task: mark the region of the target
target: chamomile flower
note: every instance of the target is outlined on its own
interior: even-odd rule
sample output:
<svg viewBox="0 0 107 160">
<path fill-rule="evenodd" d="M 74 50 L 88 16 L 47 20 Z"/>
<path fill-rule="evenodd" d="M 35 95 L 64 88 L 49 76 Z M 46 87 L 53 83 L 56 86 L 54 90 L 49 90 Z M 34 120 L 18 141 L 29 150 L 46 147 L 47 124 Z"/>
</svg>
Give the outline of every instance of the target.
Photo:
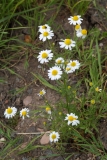
<svg viewBox="0 0 107 160">
<path fill-rule="evenodd" d="M 52 80 L 57 80 L 61 78 L 62 72 L 60 67 L 59 66 L 55 66 L 51 68 L 48 70 L 48 77 Z"/>
<path fill-rule="evenodd" d="M 93 105 L 95 104 L 95 100 L 93 99 L 89 102 Z"/>
<path fill-rule="evenodd" d="M 77 125 L 81 122 L 78 120 L 77 121 L 78 118 L 79 117 L 72 113 L 69 114 L 67 114 L 67 117 L 66 115 L 65 120 L 68 120 L 68 125 L 72 124 L 72 126 Z"/>
<path fill-rule="evenodd" d="M 51 50 L 44 50 L 40 52 L 39 51 L 39 56 L 37 57 L 39 62 L 42 64 L 45 63 L 49 62 L 52 58 L 53 57 L 53 53 L 51 53 Z"/>
<path fill-rule="evenodd" d="M 100 87 L 96 87 L 95 90 L 97 92 L 101 92 L 103 90 L 98 88 Z"/>
<path fill-rule="evenodd" d="M 81 24 L 83 19 L 82 19 L 80 15 L 76 15 L 78 16 L 70 16 L 70 18 L 68 18 L 70 24 L 73 25 L 71 24 L 75 25 L 77 24 L 80 25 Z"/>
<path fill-rule="evenodd" d="M 14 117 L 15 116 L 17 112 L 17 108 L 15 107 L 9 107 L 5 110 L 4 114 L 5 118 L 9 118 L 7 119 Z"/>
<path fill-rule="evenodd" d="M 53 39 L 51 38 L 55 35 L 54 34 L 52 30 L 45 30 L 41 31 L 41 34 L 39 35 L 39 39 L 43 41 L 43 42 L 47 40 L 48 39 Z"/>
<path fill-rule="evenodd" d="M 22 117 L 22 119 L 25 119 L 25 117 L 29 117 L 28 112 L 29 114 L 29 109 L 27 108 L 25 108 L 21 110 L 20 113 L 20 117 Z"/>
<path fill-rule="evenodd" d="M 39 32 L 46 31 L 50 31 L 51 27 L 49 25 L 45 24 L 45 25 L 38 26 L 39 28 Z"/>
<path fill-rule="evenodd" d="M 78 23 L 75 27 L 75 29 L 77 32 L 81 30 L 81 27 Z"/>
<path fill-rule="evenodd" d="M 44 96 L 46 93 L 47 92 L 43 89 L 37 94 L 40 96 Z"/>
<path fill-rule="evenodd" d="M 50 138 L 50 142 L 57 142 L 59 140 L 60 136 L 58 132 L 52 131 L 54 132 L 50 133 L 49 138 Z"/>
<path fill-rule="evenodd" d="M 71 39 L 66 39 L 64 40 L 62 41 L 64 42 L 59 42 L 60 48 L 64 48 L 67 49 L 72 50 L 73 47 L 75 47 L 75 43 L 77 43 Z"/>
<path fill-rule="evenodd" d="M 55 65 L 62 67 L 64 63 L 64 59 L 61 57 L 57 58 L 55 61 Z"/>
<path fill-rule="evenodd" d="M 94 85 L 93 84 L 92 82 L 89 82 L 89 85 L 90 87 Z"/>
<path fill-rule="evenodd" d="M 67 65 L 65 69 L 65 71 L 67 74 L 71 73 L 75 72 L 74 71 L 71 66 Z"/>
<path fill-rule="evenodd" d="M 71 86 L 66 87 L 69 89 L 71 89 Z"/>
<path fill-rule="evenodd" d="M 70 61 L 67 66 L 70 66 L 73 71 L 76 71 L 74 70 L 79 69 L 80 65 L 79 61 L 77 60 L 70 60 Z"/>
<path fill-rule="evenodd" d="M 51 114 L 51 108 L 50 107 L 46 107 L 46 109 L 45 109 L 48 114 Z"/>
<path fill-rule="evenodd" d="M 81 37 L 83 40 L 87 35 L 87 30 L 85 29 L 81 29 L 81 30 L 76 32 L 76 35 L 77 37 Z"/>
<path fill-rule="evenodd" d="M 62 112 L 59 112 L 60 117 L 62 114 Z"/>
</svg>

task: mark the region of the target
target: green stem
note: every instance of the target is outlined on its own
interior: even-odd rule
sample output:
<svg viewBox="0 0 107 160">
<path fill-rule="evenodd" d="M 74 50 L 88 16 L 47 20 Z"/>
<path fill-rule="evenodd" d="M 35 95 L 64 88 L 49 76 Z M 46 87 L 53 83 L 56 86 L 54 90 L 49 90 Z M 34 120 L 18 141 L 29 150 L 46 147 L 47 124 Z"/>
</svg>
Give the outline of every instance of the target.
<svg viewBox="0 0 107 160">
<path fill-rule="evenodd" d="M 68 97 L 69 99 L 67 92 L 68 89 L 67 86 L 68 88 L 67 83 L 67 79 L 68 79 L 66 75 L 65 73 L 64 78 L 64 83 L 65 95 L 64 93 L 66 101 L 66 106 L 68 113 L 70 112 L 69 109 L 69 100 Z"/>
</svg>

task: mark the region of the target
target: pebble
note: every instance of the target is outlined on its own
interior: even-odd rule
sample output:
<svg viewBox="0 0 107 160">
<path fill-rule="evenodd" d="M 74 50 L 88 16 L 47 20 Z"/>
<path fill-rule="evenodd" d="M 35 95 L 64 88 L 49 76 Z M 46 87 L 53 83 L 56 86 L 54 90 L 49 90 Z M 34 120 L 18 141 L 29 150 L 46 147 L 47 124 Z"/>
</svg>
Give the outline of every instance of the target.
<svg viewBox="0 0 107 160">
<path fill-rule="evenodd" d="M 23 101 L 23 103 L 26 107 L 27 106 L 32 102 L 32 97 L 31 96 L 27 96 Z"/>
<path fill-rule="evenodd" d="M 40 144 L 44 145 L 49 144 L 49 140 L 50 142 L 49 138 L 49 134 L 45 133 L 40 140 Z"/>
</svg>

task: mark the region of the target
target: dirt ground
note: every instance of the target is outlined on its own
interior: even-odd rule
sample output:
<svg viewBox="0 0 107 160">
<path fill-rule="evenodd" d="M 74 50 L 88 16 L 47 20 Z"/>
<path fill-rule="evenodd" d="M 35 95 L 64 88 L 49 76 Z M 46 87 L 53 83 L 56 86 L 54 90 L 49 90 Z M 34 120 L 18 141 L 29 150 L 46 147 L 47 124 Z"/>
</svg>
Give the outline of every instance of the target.
<svg viewBox="0 0 107 160">
<path fill-rule="evenodd" d="M 56 92 L 46 87 L 45 87 L 37 80 L 34 81 L 34 77 L 32 73 L 38 74 L 38 73 L 45 77 L 48 82 L 53 83 L 55 83 L 49 80 L 46 74 L 44 69 L 42 68 L 41 67 L 36 58 L 35 59 L 32 53 L 31 57 L 30 55 L 28 60 L 29 64 L 29 68 L 25 69 L 24 64 L 25 58 L 23 58 L 20 62 L 13 66 L 14 71 L 20 76 L 10 74 L 10 72 L 8 71 L 0 71 L 0 77 L 5 77 L 3 78 L 7 80 L 4 84 L 0 84 L 0 120 L 4 123 L 11 125 L 8 121 L 9 120 L 5 120 L 3 114 L 4 114 L 4 110 L 9 106 L 14 106 L 18 108 L 19 111 L 22 107 L 26 107 L 30 109 L 31 111 L 40 109 L 39 108 L 39 107 L 44 105 L 44 99 L 38 96 L 37 94 L 38 94 L 40 90 L 45 89 L 46 91 L 46 99 L 54 105 L 54 103 L 58 102 L 58 101 L 60 97 Z M 82 26 L 82 27 L 87 29 L 88 30 L 89 30 L 96 27 L 97 28 L 102 31 L 107 31 L 107 22 L 104 15 L 107 10 L 107 4 L 106 0 L 97 0 L 97 5 L 99 9 L 94 9 L 96 8 L 91 5 L 86 13 L 83 18 L 84 20 Z M 40 119 L 33 119 L 27 118 L 27 119 L 23 121 L 19 118 L 16 125 L 15 123 L 14 130 L 18 133 L 25 133 L 40 132 L 41 130 L 45 131 L 45 129 L 43 123 L 45 119 L 41 117 Z M 65 157 L 61 156 L 54 158 L 44 158 L 44 156 L 51 155 L 53 154 L 53 151 L 49 149 L 44 150 L 46 151 L 41 151 L 40 149 L 36 149 L 34 150 L 29 152 L 25 154 L 17 156 L 17 154 L 12 154 L 12 160 L 29 160 L 33 159 L 42 160 L 64 160 Z M 69 27 L 67 18 L 71 15 L 67 9 L 67 8 L 62 7 L 60 12 L 56 18 L 55 21 L 55 27 L 53 24 L 53 29 L 54 31 L 57 27 L 57 23 L 60 23 L 63 27 L 64 30 L 72 35 L 73 31 L 73 27 Z M 78 151 L 75 151 L 75 154 L 68 160 L 100 160 L 100 157 L 94 157 L 94 155 L 90 154 L 84 154 Z M 107 149 L 107 143 L 106 145 L 107 137 L 107 130 L 106 128 L 107 124 L 107 120 L 105 120 L 101 122 L 101 123 L 100 132 L 101 136 L 105 149 Z M 27 143 L 31 141 L 34 136 L 34 135 L 30 134 L 32 135 L 24 135 L 23 138 L 23 145 L 25 145 L 25 147 Z M 59 30 L 58 29 L 55 38 L 57 44 L 57 40 L 64 37 L 63 33 Z M 25 91 L 23 91 L 23 92 L 13 96 L 14 91 L 24 87 L 26 87 Z M 46 13 L 46 19 L 48 19 L 54 14 L 53 9 L 52 11 L 48 11 L 48 13 Z M 103 45 L 106 45 L 107 40 L 105 41 L 100 41 L 99 44 L 103 43 Z M 20 31 L 20 33 L 19 37 L 23 38 L 22 31 Z M 39 40 L 37 39 L 39 38 L 35 39 L 35 43 Z M 37 141 L 33 144 L 39 143 L 39 141 Z M 71 154 L 74 153 L 72 149 Z M 37 55 L 37 52 L 33 53 Z M 71 76 L 71 80 L 72 82 L 72 78 Z"/>
</svg>

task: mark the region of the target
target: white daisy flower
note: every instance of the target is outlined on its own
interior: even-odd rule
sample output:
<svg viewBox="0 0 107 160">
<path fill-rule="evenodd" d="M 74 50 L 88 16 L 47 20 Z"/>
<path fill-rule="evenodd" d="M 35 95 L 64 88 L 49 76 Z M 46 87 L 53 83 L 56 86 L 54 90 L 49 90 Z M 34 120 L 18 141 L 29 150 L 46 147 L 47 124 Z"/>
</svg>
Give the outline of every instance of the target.
<svg viewBox="0 0 107 160">
<path fill-rule="evenodd" d="M 80 25 L 81 24 L 83 19 L 82 19 L 80 15 L 76 15 L 78 16 L 70 16 L 70 18 L 68 18 L 70 24 L 73 25 L 71 24 L 75 25 L 77 24 Z"/>
<path fill-rule="evenodd" d="M 51 27 L 49 25 L 45 24 L 45 25 L 38 26 L 39 28 L 39 32 L 46 31 L 50 31 Z"/>
<path fill-rule="evenodd" d="M 80 25 L 76 25 L 75 28 L 75 30 L 78 31 L 76 32 L 81 31 L 81 29 L 82 29 Z"/>
<path fill-rule="evenodd" d="M 74 71 L 71 66 L 66 66 L 65 71 L 68 75 L 68 73 L 73 73 Z"/>
<path fill-rule="evenodd" d="M 62 72 L 60 67 L 56 66 L 53 67 L 48 70 L 48 75 L 51 80 L 57 80 L 61 78 Z"/>
<path fill-rule="evenodd" d="M 39 35 L 39 39 L 43 41 L 46 41 L 48 39 L 53 39 L 51 38 L 55 35 L 54 34 L 52 30 L 48 31 L 50 30 L 45 30 L 40 32 L 42 33 Z"/>
<path fill-rule="evenodd" d="M 55 65 L 62 67 L 64 63 L 64 59 L 61 57 L 57 58 L 55 61 Z"/>
<path fill-rule="evenodd" d="M 98 88 L 100 87 L 96 87 L 95 90 L 97 92 L 101 92 L 103 90 Z"/>
<path fill-rule="evenodd" d="M 68 120 L 68 125 L 72 124 L 72 126 L 77 125 L 81 122 L 78 120 L 77 121 L 78 118 L 79 117 L 72 113 L 69 114 L 67 114 L 67 117 L 66 115 L 65 120 Z"/>
<path fill-rule="evenodd" d="M 7 119 L 14 117 L 16 115 L 17 109 L 18 108 L 13 107 L 9 107 L 5 110 L 4 114 L 5 118 L 9 118 Z"/>
<path fill-rule="evenodd" d="M 77 68 L 78 70 L 80 66 L 80 64 L 78 60 L 70 60 L 70 61 L 67 66 L 68 68 L 70 66 L 74 72 Z"/>
<path fill-rule="evenodd" d="M 81 30 L 76 32 L 76 35 L 77 37 L 81 37 L 83 40 L 87 35 L 87 30 L 85 29 L 81 29 Z"/>
<path fill-rule="evenodd" d="M 46 91 L 44 89 L 42 90 L 37 94 L 40 96 L 44 96 L 46 93 Z"/>
<path fill-rule="evenodd" d="M 39 62 L 42 64 L 45 63 L 49 62 L 49 60 L 51 60 L 53 56 L 53 53 L 51 53 L 51 50 L 44 50 L 40 52 L 39 51 L 39 56 L 37 57 Z"/>
<path fill-rule="evenodd" d="M 73 47 L 75 47 L 75 43 L 77 43 L 71 39 L 66 39 L 64 40 L 62 41 L 64 42 L 59 42 L 60 48 L 64 48 L 67 49 L 72 50 Z"/>
<path fill-rule="evenodd" d="M 46 107 L 46 109 L 45 109 L 48 114 L 51 114 L 51 108 L 50 107 Z"/>
<path fill-rule="evenodd" d="M 57 142 L 59 140 L 60 136 L 58 132 L 52 131 L 54 132 L 50 133 L 49 138 L 50 138 L 50 142 Z"/>
<path fill-rule="evenodd" d="M 29 114 L 29 109 L 27 108 L 25 108 L 21 110 L 20 113 L 20 118 L 21 116 L 23 120 L 25 117 L 29 117 L 28 112 Z"/>
</svg>

